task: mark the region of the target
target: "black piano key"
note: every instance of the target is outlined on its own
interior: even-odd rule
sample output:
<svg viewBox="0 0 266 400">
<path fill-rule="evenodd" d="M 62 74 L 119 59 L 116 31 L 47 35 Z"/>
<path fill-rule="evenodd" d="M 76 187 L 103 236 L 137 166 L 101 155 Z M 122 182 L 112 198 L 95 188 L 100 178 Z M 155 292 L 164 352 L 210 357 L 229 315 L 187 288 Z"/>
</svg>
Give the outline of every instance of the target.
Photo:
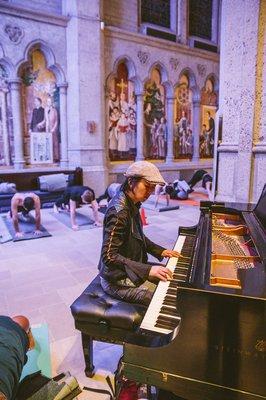
<svg viewBox="0 0 266 400">
<path fill-rule="evenodd" d="M 160 323 L 156 323 L 155 326 L 159 328 L 165 329 L 174 330 L 178 324 L 178 323 L 174 326 L 170 326 L 170 327 L 166 324 Z"/>
<path fill-rule="evenodd" d="M 177 290 L 173 288 L 168 288 L 167 292 L 165 293 L 170 294 L 171 294 L 176 296 L 177 292 Z"/>
<path fill-rule="evenodd" d="M 176 301 L 172 301 L 174 302 L 168 300 L 164 300 L 162 304 L 164 305 L 162 306 L 171 306 L 175 308 L 176 306 Z"/>
<path fill-rule="evenodd" d="M 175 268 L 174 273 L 178 273 L 186 275 L 188 269 L 186 268 L 187 269 L 179 268 Z"/>
<path fill-rule="evenodd" d="M 170 315 L 178 317 L 177 312 L 177 311 L 169 307 L 165 306 L 164 306 L 162 307 L 161 308 L 159 314 L 159 315 L 163 314 Z"/>
<path fill-rule="evenodd" d="M 164 325 L 164 327 L 169 329 L 174 328 L 176 327 L 179 322 L 179 320 L 178 319 L 174 320 L 169 318 L 169 319 L 165 320 L 167 319 L 162 319 L 161 316 L 159 317 L 158 318 L 155 324 L 156 327 L 158 323 L 159 324 Z"/>
</svg>

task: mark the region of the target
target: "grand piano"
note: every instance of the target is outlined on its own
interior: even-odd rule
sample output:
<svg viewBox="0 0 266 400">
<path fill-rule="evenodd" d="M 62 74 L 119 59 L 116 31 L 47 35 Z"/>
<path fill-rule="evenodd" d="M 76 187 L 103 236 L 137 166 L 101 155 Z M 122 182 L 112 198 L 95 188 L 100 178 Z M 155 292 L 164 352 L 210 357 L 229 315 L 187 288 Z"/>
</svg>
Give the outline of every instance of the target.
<svg viewBox="0 0 266 400">
<path fill-rule="evenodd" d="M 266 274 L 266 184 L 255 208 L 251 211 L 246 207 L 220 203 L 202 202 L 199 222 L 196 226 L 188 228 L 179 228 L 178 237 L 174 248 L 182 254 L 178 259 L 170 258 L 166 266 L 173 271 L 173 280 L 168 282 L 160 282 L 140 326 L 139 340 L 133 344 L 128 343 L 124 344 L 123 365 L 125 376 L 136 381 L 153 385 L 168 393 L 161 399 L 180 398 L 191 400 L 260 400 L 266 398 L 266 370 L 265 366 L 266 354 L 265 322 Z"/>
</svg>

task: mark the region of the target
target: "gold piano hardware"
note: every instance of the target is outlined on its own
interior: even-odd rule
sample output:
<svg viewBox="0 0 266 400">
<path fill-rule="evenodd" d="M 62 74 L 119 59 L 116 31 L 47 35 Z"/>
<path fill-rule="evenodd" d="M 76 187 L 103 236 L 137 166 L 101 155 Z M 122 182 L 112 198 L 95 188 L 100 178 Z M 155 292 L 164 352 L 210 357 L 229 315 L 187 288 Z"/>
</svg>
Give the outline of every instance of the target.
<svg viewBox="0 0 266 400">
<path fill-rule="evenodd" d="M 257 340 L 257 342 L 255 346 L 255 349 L 260 352 L 266 352 L 266 341 L 262 339 L 261 340 Z"/>
<path fill-rule="evenodd" d="M 261 260 L 260 259 L 259 256 L 238 255 L 233 254 L 213 254 L 212 256 L 212 260 L 217 260 L 215 259 L 224 260 L 232 260 L 249 261 L 253 262 Z"/>
<path fill-rule="evenodd" d="M 168 380 L 168 374 L 164 372 L 162 374 L 162 378 L 163 382 L 167 382 Z"/>
</svg>

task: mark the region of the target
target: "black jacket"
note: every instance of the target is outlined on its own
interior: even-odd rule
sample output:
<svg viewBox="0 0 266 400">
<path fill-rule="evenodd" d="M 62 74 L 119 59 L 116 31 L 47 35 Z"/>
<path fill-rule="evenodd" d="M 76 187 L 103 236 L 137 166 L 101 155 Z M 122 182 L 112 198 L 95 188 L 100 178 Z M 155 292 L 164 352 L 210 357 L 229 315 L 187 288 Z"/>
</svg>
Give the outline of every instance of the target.
<svg viewBox="0 0 266 400">
<path fill-rule="evenodd" d="M 139 206 L 135 205 L 132 201 L 123 191 L 119 191 L 109 204 L 104 220 L 103 241 L 99 265 L 100 275 L 109 282 L 115 283 L 120 280 L 129 277 L 134 284 L 139 285 L 143 283 L 148 277 L 152 265 L 147 263 L 148 258 L 147 253 L 151 254 L 161 261 L 164 257 L 161 257 L 164 248 L 154 243 L 145 236 L 143 232 L 139 211 Z"/>
</svg>

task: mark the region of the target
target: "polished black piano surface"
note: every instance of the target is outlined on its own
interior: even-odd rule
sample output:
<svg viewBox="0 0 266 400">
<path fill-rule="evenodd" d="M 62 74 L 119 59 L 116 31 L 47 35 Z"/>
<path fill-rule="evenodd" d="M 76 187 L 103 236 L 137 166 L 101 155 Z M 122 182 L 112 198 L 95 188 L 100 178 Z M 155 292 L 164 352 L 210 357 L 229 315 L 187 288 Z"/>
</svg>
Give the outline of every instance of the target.
<svg viewBox="0 0 266 400">
<path fill-rule="evenodd" d="M 228 204 L 201 202 L 201 213 L 198 225 L 190 228 L 180 228 L 175 249 L 181 249 L 181 257 L 175 260 L 174 273 L 174 280 L 159 290 L 159 285 L 140 327 L 140 338 L 138 342 L 124 345 L 124 372 L 128 378 L 155 386 L 185 399 L 198 400 L 258 400 L 266 398 L 266 370 L 265 366 L 266 352 L 265 324 L 266 274 L 266 184 L 260 198 L 254 209 Z M 168 398 L 166 393 L 163 398 Z"/>
</svg>

